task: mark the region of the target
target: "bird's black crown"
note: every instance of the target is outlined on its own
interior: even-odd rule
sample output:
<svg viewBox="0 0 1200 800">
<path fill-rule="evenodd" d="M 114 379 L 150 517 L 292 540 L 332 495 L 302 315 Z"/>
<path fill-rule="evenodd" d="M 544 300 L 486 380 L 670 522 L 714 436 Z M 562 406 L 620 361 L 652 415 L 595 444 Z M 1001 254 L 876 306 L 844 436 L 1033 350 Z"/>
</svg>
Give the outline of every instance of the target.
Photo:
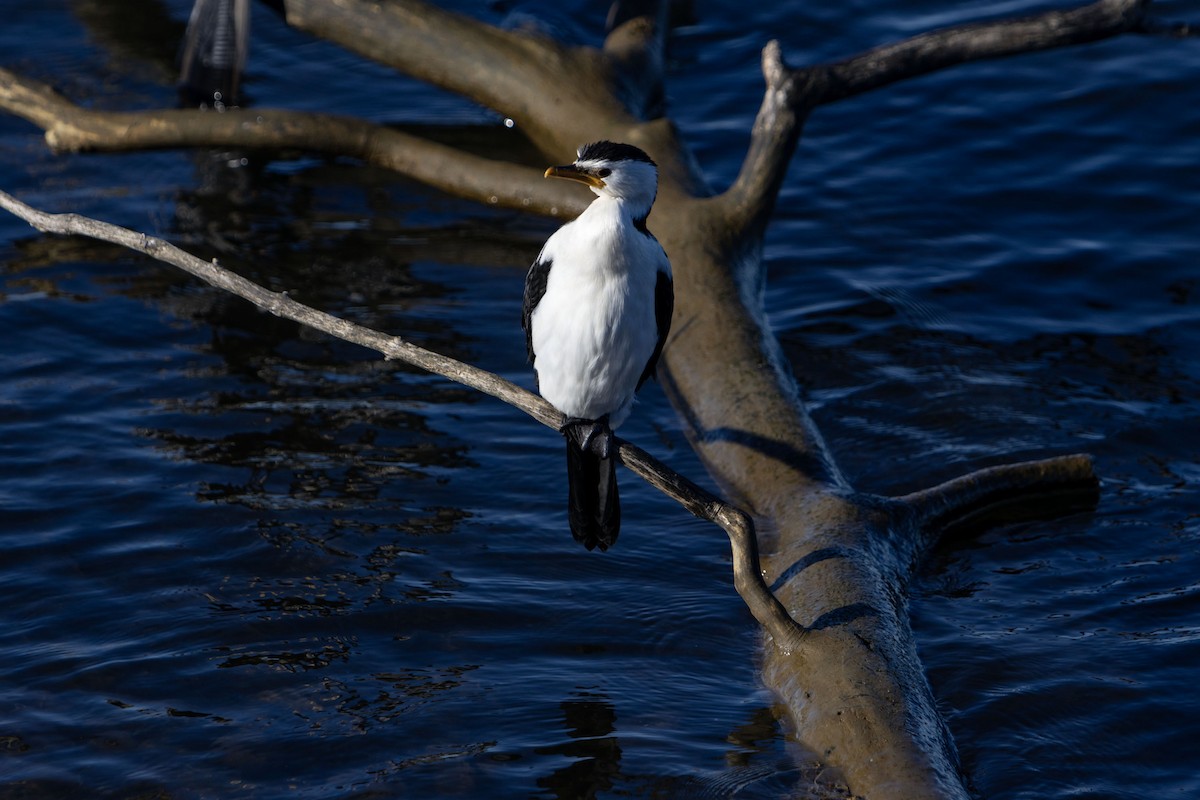
<svg viewBox="0 0 1200 800">
<path fill-rule="evenodd" d="M 641 161 L 657 168 L 656 163 L 641 149 L 629 144 L 612 142 L 604 140 L 588 144 L 580 148 L 578 152 L 578 160 L 582 161 L 595 160 L 600 160 L 612 162 L 625 161 Z"/>
</svg>

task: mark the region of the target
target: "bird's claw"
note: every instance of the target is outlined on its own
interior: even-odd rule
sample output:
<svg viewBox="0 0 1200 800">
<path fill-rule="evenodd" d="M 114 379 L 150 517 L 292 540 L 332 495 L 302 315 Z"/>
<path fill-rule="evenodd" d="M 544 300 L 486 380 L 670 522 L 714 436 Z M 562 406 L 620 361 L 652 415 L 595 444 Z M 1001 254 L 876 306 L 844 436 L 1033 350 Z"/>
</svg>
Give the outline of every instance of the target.
<svg viewBox="0 0 1200 800">
<path fill-rule="evenodd" d="M 559 429 L 564 436 L 574 441 L 581 450 L 590 451 L 599 458 L 606 459 L 611 455 L 613 433 L 608 424 L 608 419 L 606 415 L 598 420 L 592 420 L 572 417 L 567 419 Z"/>
</svg>

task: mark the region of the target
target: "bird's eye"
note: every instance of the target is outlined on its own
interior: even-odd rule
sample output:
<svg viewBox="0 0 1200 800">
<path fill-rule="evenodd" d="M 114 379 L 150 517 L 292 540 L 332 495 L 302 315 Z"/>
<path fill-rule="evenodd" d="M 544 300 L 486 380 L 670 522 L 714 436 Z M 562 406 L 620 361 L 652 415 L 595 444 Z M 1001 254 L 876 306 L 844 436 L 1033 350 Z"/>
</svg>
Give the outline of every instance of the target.
<svg viewBox="0 0 1200 800">
<path fill-rule="evenodd" d="M 605 178 L 612 174 L 612 170 L 608 168 L 601 168 L 596 174 L 601 178 Z"/>
</svg>

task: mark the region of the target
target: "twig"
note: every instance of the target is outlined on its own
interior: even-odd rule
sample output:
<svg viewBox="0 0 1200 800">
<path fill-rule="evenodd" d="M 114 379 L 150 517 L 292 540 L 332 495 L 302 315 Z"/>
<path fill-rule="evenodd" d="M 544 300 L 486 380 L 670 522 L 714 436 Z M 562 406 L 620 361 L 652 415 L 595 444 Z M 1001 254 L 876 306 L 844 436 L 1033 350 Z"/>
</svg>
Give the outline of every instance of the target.
<svg viewBox="0 0 1200 800">
<path fill-rule="evenodd" d="M 384 354 L 385 358 L 400 360 L 489 395 L 519 409 L 547 427 L 559 430 L 567 419 L 542 398 L 490 372 L 419 347 L 397 336 L 392 336 L 309 307 L 282 293 L 271 291 L 218 265 L 215 259 L 207 262 L 161 239 L 73 213 L 52 214 L 33 208 L 0 190 L 0 206 L 43 232 L 64 235 L 79 235 L 124 246 L 181 269 L 215 287 L 238 296 L 271 313 Z M 794 622 L 766 585 L 759 560 L 753 522 L 745 512 L 732 507 L 629 442 L 615 437 L 621 463 L 696 516 L 712 521 L 727 532 L 733 552 L 735 586 L 752 613 L 781 647 L 791 650 L 799 644 L 805 631 Z"/>
</svg>

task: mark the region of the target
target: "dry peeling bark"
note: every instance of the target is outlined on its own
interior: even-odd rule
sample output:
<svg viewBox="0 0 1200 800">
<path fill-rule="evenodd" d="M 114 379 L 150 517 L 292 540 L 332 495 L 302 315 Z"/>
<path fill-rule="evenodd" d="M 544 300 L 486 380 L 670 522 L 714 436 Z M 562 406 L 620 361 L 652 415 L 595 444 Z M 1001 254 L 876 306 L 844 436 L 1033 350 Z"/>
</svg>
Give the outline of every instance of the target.
<svg viewBox="0 0 1200 800">
<path fill-rule="evenodd" d="M 677 313 L 659 376 L 697 451 L 734 503 L 744 507 L 772 540 L 761 566 L 775 598 L 755 573 L 752 520 L 728 505 L 696 495 L 684 506 L 723 525 L 734 544 L 737 587 L 766 630 L 763 678 L 779 695 L 797 739 L 812 756 L 839 774 L 854 794 L 871 800 L 968 797 L 951 738 L 938 713 L 915 648 L 907 613 L 907 585 L 925 554 L 945 533 L 1006 518 L 1055 513 L 1093 504 L 1098 485 L 1089 459 L 1081 454 L 986 469 L 922 492 L 894 499 L 856 492 L 844 482 L 800 398 L 801 392 L 763 316 L 762 237 L 807 115 L 821 105 L 966 61 L 1012 55 L 1147 31 L 1147 0 L 1103 0 L 1078 8 L 931 32 L 835 63 L 792 69 L 773 41 L 763 51 L 766 88 L 742 170 L 730 189 L 714 195 L 661 106 L 665 4 L 627 2 L 602 48 L 568 47 L 534 34 L 502 30 L 411 0 L 377 4 L 363 0 L 285 0 L 288 22 L 513 118 L 550 164 L 570 159 L 579 143 L 604 138 L 626 141 L 646 149 L 661 166 L 661 190 L 650 224 L 674 263 Z M 289 147 L 354 155 L 464 197 L 553 216 L 572 217 L 591 197 L 526 168 L 485 159 L 356 120 L 281 111 L 111 113 L 84 110 L 32 81 L 0 70 L 0 105 L 44 128 L 49 145 L 60 150 L 116 150 L 193 146 Z M 663 490 L 678 490 L 682 480 L 648 467 L 643 453 L 626 443 L 619 452 L 628 465 Z"/>
</svg>

